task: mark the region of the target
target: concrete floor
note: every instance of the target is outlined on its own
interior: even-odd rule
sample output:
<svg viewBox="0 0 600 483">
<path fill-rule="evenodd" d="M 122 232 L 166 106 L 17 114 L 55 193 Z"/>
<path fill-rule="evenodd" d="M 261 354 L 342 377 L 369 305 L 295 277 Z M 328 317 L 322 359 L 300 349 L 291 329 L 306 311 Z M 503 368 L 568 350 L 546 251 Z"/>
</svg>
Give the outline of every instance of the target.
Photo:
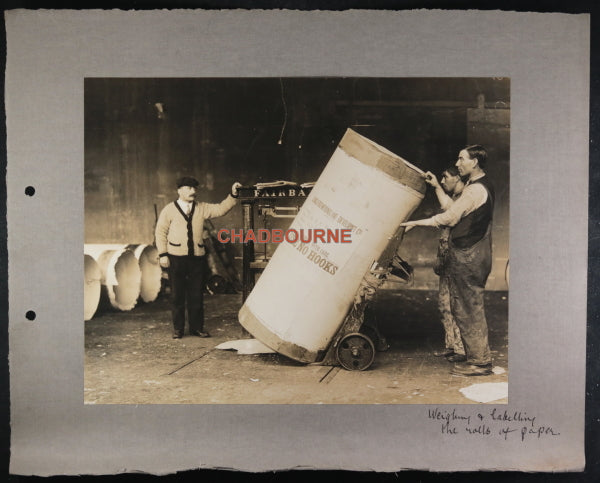
<svg viewBox="0 0 600 483">
<path fill-rule="evenodd" d="M 237 321 L 237 313 L 241 305 L 241 295 L 205 295 L 206 327 L 213 337 L 206 339 L 187 336 L 178 340 L 171 339 L 172 328 L 168 301 L 165 295 L 152 303 L 139 305 L 130 312 L 99 311 L 92 320 L 85 322 L 85 374 L 84 401 L 88 404 L 408 404 L 473 404 L 458 390 L 476 383 L 508 382 L 508 294 L 504 292 L 487 292 L 485 300 L 490 334 L 490 343 L 496 372 L 505 372 L 483 377 L 466 377 L 450 375 L 452 364 L 431 354 L 443 345 L 443 332 L 437 312 L 437 292 L 414 290 L 380 290 L 373 304 L 374 315 L 391 348 L 385 352 L 378 352 L 371 367 L 365 371 L 347 371 L 339 367 L 305 365 L 278 354 L 240 355 L 236 352 L 214 349 L 221 342 L 243 338 L 242 328 Z M 492 401 L 496 404 L 507 403 L 507 398 Z"/>
</svg>

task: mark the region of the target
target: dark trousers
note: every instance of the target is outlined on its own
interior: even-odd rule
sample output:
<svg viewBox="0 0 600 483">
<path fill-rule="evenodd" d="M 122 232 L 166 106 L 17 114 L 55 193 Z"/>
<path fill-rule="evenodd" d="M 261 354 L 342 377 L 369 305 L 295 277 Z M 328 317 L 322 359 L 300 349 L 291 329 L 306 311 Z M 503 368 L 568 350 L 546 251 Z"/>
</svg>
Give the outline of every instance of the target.
<svg viewBox="0 0 600 483">
<path fill-rule="evenodd" d="M 205 256 L 177 256 L 169 255 L 169 276 L 171 291 L 172 315 L 174 331 L 183 334 L 185 327 L 185 315 L 187 306 L 188 323 L 190 331 L 204 331 L 204 317 L 203 294 L 206 281 L 207 265 Z"/>
<path fill-rule="evenodd" d="M 448 257 L 448 268 L 451 310 L 455 321 L 458 326 L 467 358 L 467 364 L 484 365 L 492 363 L 488 340 L 488 329 L 484 307 L 484 291 L 486 282 L 491 269 L 491 238 L 488 232 L 483 239 L 470 248 L 462 249 L 450 246 Z"/>
</svg>

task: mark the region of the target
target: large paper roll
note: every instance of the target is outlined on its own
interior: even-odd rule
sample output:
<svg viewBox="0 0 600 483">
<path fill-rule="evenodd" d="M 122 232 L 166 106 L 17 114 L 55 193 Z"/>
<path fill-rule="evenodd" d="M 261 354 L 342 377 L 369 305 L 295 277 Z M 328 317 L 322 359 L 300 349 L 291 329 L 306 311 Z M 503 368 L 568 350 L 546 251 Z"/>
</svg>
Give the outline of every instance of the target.
<svg viewBox="0 0 600 483">
<path fill-rule="evenodd" d="M 379 258 L 398 228 L 399 223 L 407 220 L 423 199 L 426 188 L 422 172 L 398 156 L 349 129 L 341 141 L 290 227 L 298 232 L 318 229 L 331 230 L 350 230 L 350 243 L 301 243 L 281 242 L 239 313 L 239 321 L 253 336 L 276 351 L 301 362 L 315 362 L 321 357 L 345 319 L 361 281 L 375 260 Z"/>
</svg>

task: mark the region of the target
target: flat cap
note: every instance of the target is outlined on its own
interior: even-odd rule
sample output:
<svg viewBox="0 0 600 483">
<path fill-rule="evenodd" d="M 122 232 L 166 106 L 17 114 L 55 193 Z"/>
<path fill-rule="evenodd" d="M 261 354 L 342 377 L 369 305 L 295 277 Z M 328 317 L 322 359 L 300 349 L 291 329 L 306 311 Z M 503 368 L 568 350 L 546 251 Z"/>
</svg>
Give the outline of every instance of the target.
<svg viewBox="0 0 600 483">
<path fill-rule="evenodd" d="M 178 179 L 177 180 L 176 185 L 177 183 L 177 188 L 179 188 L 183 186 L 195 187 L 199 186 L 199 181 L 192 177 L 190 177 L 185 176 Z"/>
</svg>

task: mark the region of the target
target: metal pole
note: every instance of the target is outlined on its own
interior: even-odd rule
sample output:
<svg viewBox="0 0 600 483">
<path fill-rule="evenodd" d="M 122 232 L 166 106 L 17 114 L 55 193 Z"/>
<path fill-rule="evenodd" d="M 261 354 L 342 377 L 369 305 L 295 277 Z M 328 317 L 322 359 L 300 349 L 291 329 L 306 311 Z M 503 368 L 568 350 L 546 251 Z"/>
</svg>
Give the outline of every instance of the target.
<svg viewBox="0 0 600 483">
<path fill-rule="evenodd" d="M 255 275 L 249 264 L 254 261 L 254 243 L 251 241 L 243 244 L 242 260 L 243 272 L 243 302 L 246 300 L 255 284 Z M 254 219 L 253 200 L 242 200 L 243 218 L 244 237 L 247 230 L 254 230 Z"/>
</svg>

